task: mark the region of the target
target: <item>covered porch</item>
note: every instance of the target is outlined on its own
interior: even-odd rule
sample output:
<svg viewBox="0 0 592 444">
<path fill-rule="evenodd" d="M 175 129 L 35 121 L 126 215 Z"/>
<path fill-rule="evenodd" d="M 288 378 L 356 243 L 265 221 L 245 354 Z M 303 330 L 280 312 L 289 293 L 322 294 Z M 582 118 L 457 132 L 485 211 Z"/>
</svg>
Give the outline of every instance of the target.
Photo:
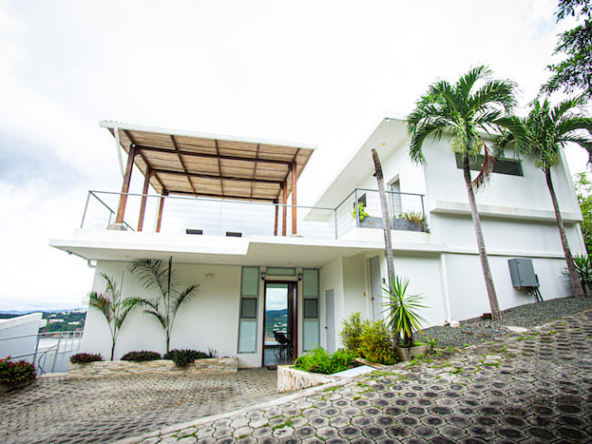
<svg viewBox="0 0 592 444">
<path fill-rule="evenodd" d="M 297 235 L 298 231 L 297 212 L 297 182 L 316 147 L 308 145 L 231 137 L 126 124 L 102 120 L 100 126 L 109 130 L 114 137 L 118 154 L 125 153 L 128 158 L 120 160 L 123 172 L 123 181 L 114 220 L 110 225 L 111 229 L 143 231 L 146 213 L 149 199 L 155 200 L 149 193 L 151 187 L 157 194 L 155 232 L 161 231 L 166 199 L 170 195 L 187 196 L 226 201 L 243 201 L 271 205 L 275 236 Z M 144 176 L 143 189 L 139 201 L 134 205 L 137 216 L 134 228 L 126 222 L 132 175 L 137 170 Z M 200 228 L 187 228 L 189 234 L 199 234 Z"/>
</svg>

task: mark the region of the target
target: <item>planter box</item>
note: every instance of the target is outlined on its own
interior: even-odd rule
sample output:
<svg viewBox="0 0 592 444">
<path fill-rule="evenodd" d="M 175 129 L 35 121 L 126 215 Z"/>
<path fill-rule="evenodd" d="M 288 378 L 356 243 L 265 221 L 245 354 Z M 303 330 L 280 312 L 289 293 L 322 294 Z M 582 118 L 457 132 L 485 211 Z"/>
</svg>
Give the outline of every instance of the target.
<svg viewBox="0 0 592 444">
<path fill-rule="evenodd" d="M 422 354 L 426 355 L 431 353 L 431 347 L 426 345 L 418 346 L 409 348 L 396 346 L 395 351 L 400 361 L 408 361 L 412 359 L 417 355 Z"/>
<path fill-rule="evenodd" d="M 409 231 L 413 231 L 420 232 L 423 224 L 419 224 L 413 221 L 405 219 L 392 219 L 390 222 L 390 227 L 392 230 Z M 382 218 L 372 217 L 365 217 L 363 221 L 360 221 L 359 227 L 364 228 L 370 228 L 383 229 Z"/>
<path fill-rule="evenodd" d="M 382 365 L 373 364 L 373 366 L 365 365 L 334 374 L 330 375 L 326 375 L 317 373 L 312 373 L 295 369 L 290 365 L 282 365 L 277 367 L 277 381 L 278 393 L 282 393 L 299 390 L 337 381 L 341 379 L 355 376 L 373 371 L 377 368 L 383 367 Z M 366 364 L 371 364 L 367 360 Z"/>
<path fill-rule="evenodd" d="M 160 360 L 143 362 L 123 361 L 101 361 L 84 364 L 70 364 L 67 373 L 67 378 L 86 378 L 116 376 L 134 375 L 143 374 L 155 375 L 204 374 L 221 374 L 236 373 L 238 370 L 238 356 L 233 357 L 200 359 L 196 360 L 191 364 L 181 367 L 177 367 L 172 360 Z"/>
<path fill-rule="evenodd" d="M 31 379 L 33 380 L 30 380 L 15 384 L 0 384 L 0 393 L 3 393 L 28 386 L 34 383 L 36 379 Z"/>
<path fill-rule="evenodd" d="M 277 368 L 277 383 L 278 393 L 283 393 L 321 385 L 327 383 L 336 381 L 340 378 L 333 376 L 307 372 L 295 369 L 289 365 L 279 365 Z"/>
</svg>

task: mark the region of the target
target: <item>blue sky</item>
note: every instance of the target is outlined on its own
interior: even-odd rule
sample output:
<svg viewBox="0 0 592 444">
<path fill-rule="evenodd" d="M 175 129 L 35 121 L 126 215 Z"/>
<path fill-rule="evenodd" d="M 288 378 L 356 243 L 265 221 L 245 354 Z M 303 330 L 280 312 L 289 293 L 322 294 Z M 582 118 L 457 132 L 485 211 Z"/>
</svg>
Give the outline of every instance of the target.
<svg viewBox="0 0 592 444">
<path fill-rule="evenodd" d="M 365 1 L 248 1 L 66 1 L 0 0 L 0 239 L 0 309 L 81 307 L 92 282 L 92 270 L 80 259 L 48 247 L 49 238 L 70 236 L 79 223 L 88 189 L 119 191 L 121 182 L 114 143 L 107 131 L 97 126 L 102 119 L 203 132 L 309 143 L 320 146 L 301 180 L 299 203 L 309 204 L 384 115 L 405 116 L 421 93 L 437 78 L 453 79 L 470 67 L 486 62 L 498 76 L 515 79 L 521 89 L 521 104 L 529 103 L 546 77 L 558 29 L 552 16 L 557 2 L 548 0 L 448 1 L 426 0 L 421 2 Z M 583 156 L 571 151 L 572 169 L 583 169 Z"/>
</svg>

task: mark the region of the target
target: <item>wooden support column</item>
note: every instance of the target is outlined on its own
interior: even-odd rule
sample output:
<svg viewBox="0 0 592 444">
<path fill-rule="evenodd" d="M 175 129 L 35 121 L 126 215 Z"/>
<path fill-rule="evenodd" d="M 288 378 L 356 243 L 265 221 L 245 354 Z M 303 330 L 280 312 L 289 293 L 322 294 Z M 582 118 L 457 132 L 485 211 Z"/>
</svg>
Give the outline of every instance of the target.
<svg viewBox="0 0 592 444">
<path fill-rule="evenodd" d="M 282 201 L 283 205 L 282 220 L 282 236 L 286 236 L 287 232 L 287 183 L 287 179 L 286 179 L 283 184 L 282 188 L 283 196 Z"/>
<path fill-rule="evenodd" d="M 152 170 L 148 167 L 145 177 L 142 194 L 140 210 L 137 231 L 140 232 L 143 230 L 144 219 L 147 200 L 147 196 L 150 182 L 150 179 L 152 175 Z"/>
<path fill-rule="evenodd" d="M 127 163 L 125 173 L 124 175 L 122 188 L 118 210 L 116 218 L 116 223 L 120 224 L 123 223 L 125 211 L 129 189 L 133 167 L 134 159 L 137 151 L 135 145 L 131 145 L 129 150 Z"/>
<path fill-rule="evenodd" d="M 297 162 L 295 161 L 291 163 L 292 179 L 292 234 L 295 235 L 297 234 Z"/>
<path fill-rule="evenodd" d="M 277 198 L 274 202 L 275 208 L 275 212 L 274 231 L 274 236 L 277 236 L 278 232 L 278 226 L 279 210 L 279 206 Z"/>
<path fill-rule="evenodd" d="M 165 198 L 170 194 L 167 190 L 163 190 L 160 200 L 159 205 L 157 221 L 156 228 L 155 232 L 159 234 L 161 227 L 162 216 L 164 207 Z"/>
</svg>

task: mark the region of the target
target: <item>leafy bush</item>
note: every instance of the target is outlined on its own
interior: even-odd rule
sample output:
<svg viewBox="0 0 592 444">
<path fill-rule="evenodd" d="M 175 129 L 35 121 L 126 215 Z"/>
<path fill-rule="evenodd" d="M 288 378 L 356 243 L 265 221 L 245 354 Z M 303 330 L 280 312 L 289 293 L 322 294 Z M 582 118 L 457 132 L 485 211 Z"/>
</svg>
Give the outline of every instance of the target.
<svg viewBox="0 0 592 444">
<path fill-rule="evenodd" d="M 161 355 L 159 353 L 151 351 L 133 351 L 125 354 L 121 359 L 127 361 L 141 362 L 152 361 L 161 359 Z"/>
<path fill-rule="evenodd" d="M 164 355 L 163 359 L 173 360 L 176 366 L 184 366 L 193 363 L 194 360 L 198 359 L 209 358 L 208 354 L 203 352 L 189 349 L 183 350 L 172 350 L 168 353 Z"/>
<path fill-rule="evenodd" d="M 576 254 L 573 258 L 574 265 L 584 291 L 585 295 L 587 295 L 590 288 L 592 288 L 592 256 Z M 565 277 L 569 279 L 569 273 L 566 267 L 562 272 Z"/>
<path fill-rule="evenodd" d="M 0 359 L 0 384 L 16 385 L 17 384 L 35 379 L 36 375 L 35 366 L 27 361 L 23 360 L 16 362 L 10 362 L 11 357 L 8 356 L 4 359 Z"/>
<path fill-rule="evenodd" d="M 315 349 L 308 352 L 304 355 L 298 358 L 294 364 L 294 368 L 308 372 L 326 374 L 331 374 L 346 370 L 355 366 L 354 361 L 356 357 L 354 353 L 344 350 L 339 350 L 332 354 L 330 354 L 318 345 Z"/>
<path fill-rule="evenodd" d="M 70 362 L 73 364 L 84 364 L 99 361 L 103 361 L 103 357 L 99 354 L 81 353 L 77 353 L 79 354 L 75 354 L 70 357 Z"/>
<path fill-rule="evenodd" d="M 392 364 L 396 362 L 395 353 L 393 346 L 393 336 L 385 322 L 381 320 L 373 322 L 367 322 L 359 339 L 359 344 L 358 353 L 370 361 L 385 364 Z"/>
<path fill-rule="evenodd" d="M 365 327 L 368 321 L 361 321 L 361 313 L 357 312 L 351 314 L 349 318 L 342 323 L 343 328 L 340 334 L 344 345 L 346 349 L 352 352 L 357 352 L 360 345 L 360 338 Z"/>
</svg>

